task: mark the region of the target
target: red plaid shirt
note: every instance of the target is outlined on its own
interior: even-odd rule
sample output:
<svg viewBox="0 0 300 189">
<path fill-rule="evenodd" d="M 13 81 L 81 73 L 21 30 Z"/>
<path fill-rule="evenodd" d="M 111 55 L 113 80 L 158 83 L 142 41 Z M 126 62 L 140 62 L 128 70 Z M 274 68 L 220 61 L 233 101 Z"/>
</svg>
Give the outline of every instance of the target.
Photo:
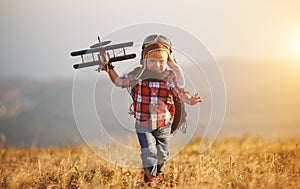
<svg viewBox="0 0 300 189">
<path fill-rule="evenodd" d="M 122 88 L 133 87 L 134 116 L 138 125 L 145 127 L 154 129 L 161 128 L 167 124 L 174 116 L 175 108 L 173 100 L 174 96 L 181 99 L 184 94 L 184 90 L 178 87 L 176 77 L 173 72 L 169 75 L 166 81 L 158 81 L 140 80 L 135 80 L 135 76 L 134 71 L 121 77 L 122 84 Z"/>
</svg>

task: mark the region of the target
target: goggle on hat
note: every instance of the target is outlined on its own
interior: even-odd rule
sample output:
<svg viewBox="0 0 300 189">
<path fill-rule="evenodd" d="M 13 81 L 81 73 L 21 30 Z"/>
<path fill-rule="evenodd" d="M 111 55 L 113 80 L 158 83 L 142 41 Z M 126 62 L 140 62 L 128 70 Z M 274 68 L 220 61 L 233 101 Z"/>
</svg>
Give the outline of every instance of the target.
<svg viewBox="0 0 300 189">
<path fill-rule="evenodd" d="M 172 51 L 172 44 L 170 40 L 166 37 L 162 35 L 154 34 L 151 35 L 147 37 L 146 37 L 143 43 L 142 48 L 143 52 L 142 53 L 142 58 L 146 56 L 145 55 L 151 51 L 155 50 L 156 49 L 166 49 L 170 54 Z"/>
</svg>

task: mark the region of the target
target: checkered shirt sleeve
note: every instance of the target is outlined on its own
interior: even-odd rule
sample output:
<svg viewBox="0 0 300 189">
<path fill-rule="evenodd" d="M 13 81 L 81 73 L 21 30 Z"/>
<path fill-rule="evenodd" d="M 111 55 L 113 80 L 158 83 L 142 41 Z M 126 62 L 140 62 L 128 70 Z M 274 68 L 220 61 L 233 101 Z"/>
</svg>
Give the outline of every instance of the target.
<svg viewBox="0 0 300 189">
<path fill-rule="evenodd" d="M 134 85 L 136 85 L 138 81 L 135 79 L 135 75 L 134 70 L 133 72 L 127 73 L 120 77 L 121 83 L 122 84 L 121 87 L 122 88 L 134 87 Z"/>
</svg>

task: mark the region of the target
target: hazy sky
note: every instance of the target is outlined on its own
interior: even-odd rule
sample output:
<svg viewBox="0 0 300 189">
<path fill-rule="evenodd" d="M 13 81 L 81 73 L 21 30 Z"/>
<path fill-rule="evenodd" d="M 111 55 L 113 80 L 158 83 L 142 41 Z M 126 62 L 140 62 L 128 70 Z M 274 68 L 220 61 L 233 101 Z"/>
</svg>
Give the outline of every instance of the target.
<svg viewBox="0 0 300 189">
<path fill-rule="evenodd" d="M 1 63 L 0 76 L 31 77 L 39 79 L 65 77 L 73 77 L 72 63 L 78 62 L 71 57 L 69 52 L 75 49 L 84 48 L 93 43 L 98 35 L 102 36 L 122 27 L 139 23 L 152 22 L 167 24 L 183 29 L 195 36 L 205 44 L 218 61 L 225 59 L 236 59 L 245 61 L 266 62 L 289 60 L 300 61 L 300 0 L 252 0 L 240 1 L 236 0 L 218 1 L 201 1 L 197 0 L 189 1 L 164 0 L 140 1 L 136 0 L 124 1 L 112 1 L 90 0 L 82 1 L 60 0 L 45 0 L 41 1 L 35 0 L 0 0 L 0 23 L 1 27 L 0 34 L 0 51 Z"/>
</svg>

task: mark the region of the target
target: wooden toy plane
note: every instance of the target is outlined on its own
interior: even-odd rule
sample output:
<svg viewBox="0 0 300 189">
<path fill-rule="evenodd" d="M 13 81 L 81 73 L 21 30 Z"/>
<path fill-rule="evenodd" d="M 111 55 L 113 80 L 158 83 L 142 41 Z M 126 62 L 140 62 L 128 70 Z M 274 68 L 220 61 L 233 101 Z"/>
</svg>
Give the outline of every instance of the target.
<svg viewBox="0 0 300 189">
<path fill-rule="evenodd" d="M 104 67 L 105 62 L 114 62 L 121 61 L 129 59 L 132 59 L 136 57 L 135 53 L 130 54 L 126 54 L 125 47 L 129 47 L 133 46 L 133 42 L 128 42 L 111 45 L 107 45 L 112 42 L 110 41 L 105 41 L 101 42 L 100 37 L 98 37 L 98 43 L 91 45 L 89 49 L 87 49 L 71 52 L 71 56 L 81 56 L 81 58 L 82 62 L 74 65 L 73 66 L 74 69 L 78 69 L 93 66 L 98 65 L 99 67 L 97 70 L 99 73 L 101 71 L 100 67 L 102 67 Z M 88 55 L 88 54 L 92 55 L 93 61 L 87 62 L 84 61 L 84 55 Z M 123 52 L 121 56 L 116 56 L 115 51 L 117 49 L 123 49 Z M 109 51 L 111 51 L 113 55 L 111 56 L 113 57 L 110 56 Z M 96 53 L 96 58 L 95 56 Z"/>
</svg>

